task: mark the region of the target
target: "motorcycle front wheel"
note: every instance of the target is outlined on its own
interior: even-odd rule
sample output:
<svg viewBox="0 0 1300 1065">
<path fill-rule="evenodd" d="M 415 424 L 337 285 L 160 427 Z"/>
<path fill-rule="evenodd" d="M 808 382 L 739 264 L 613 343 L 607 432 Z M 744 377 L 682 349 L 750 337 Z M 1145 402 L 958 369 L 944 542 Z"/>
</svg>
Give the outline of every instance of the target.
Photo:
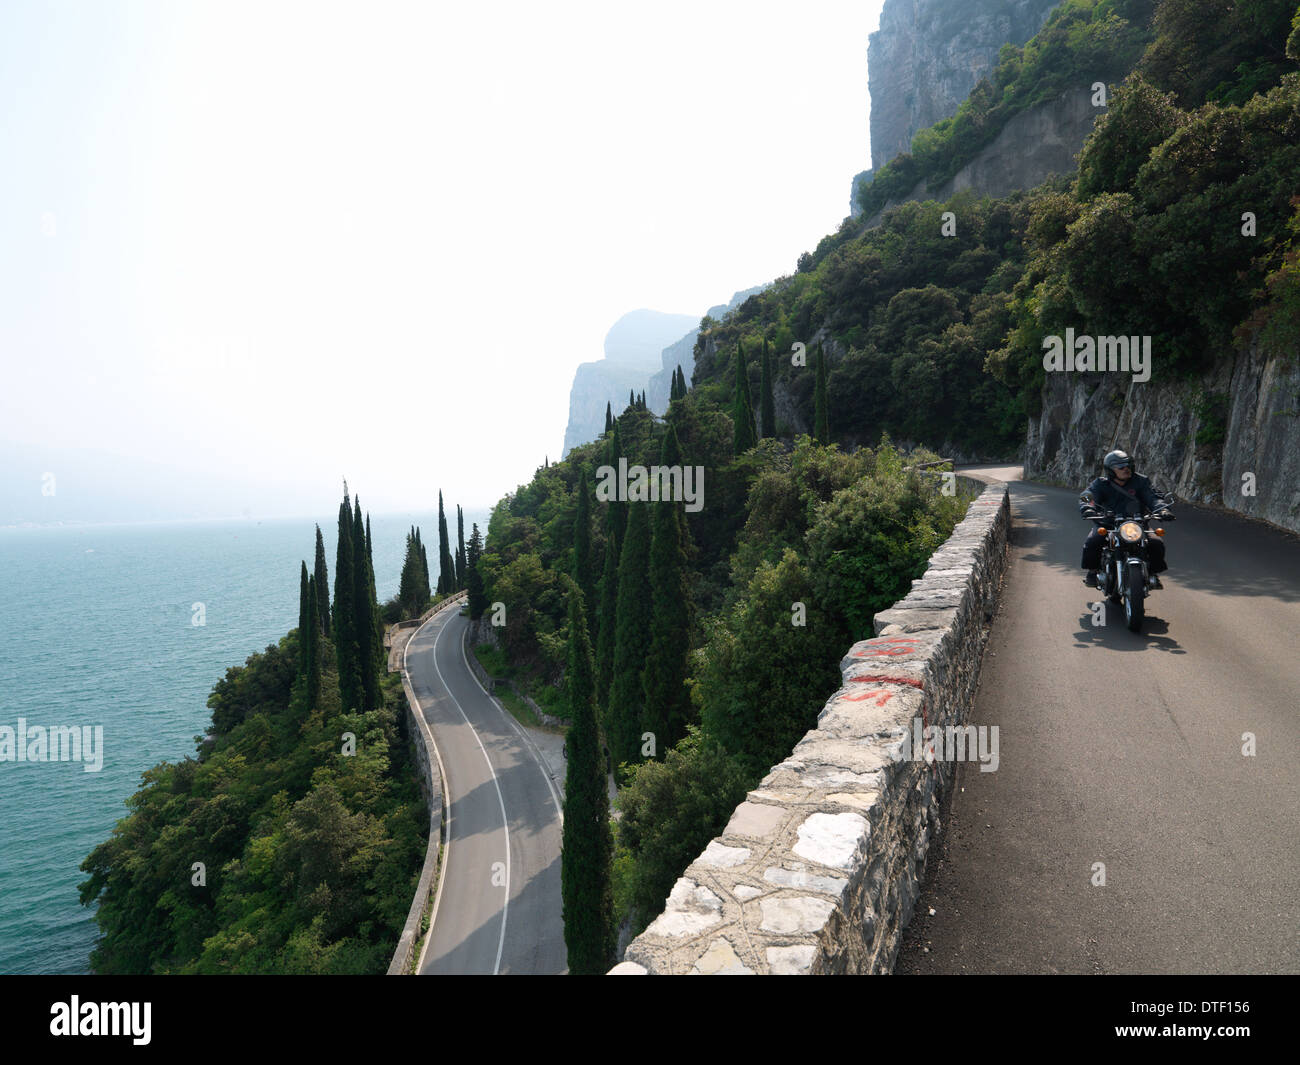
<svg viewBox="0 0 1300 1065">
<path fill-rule="evenodd" d="M 1133 565 L 1128 567 L 1125 579 L 1124 607 L 1127 624 L 1130 631 L 1141 632 L 1144 616 L 1145 583 L 1141 565 Z"/>
</svg>

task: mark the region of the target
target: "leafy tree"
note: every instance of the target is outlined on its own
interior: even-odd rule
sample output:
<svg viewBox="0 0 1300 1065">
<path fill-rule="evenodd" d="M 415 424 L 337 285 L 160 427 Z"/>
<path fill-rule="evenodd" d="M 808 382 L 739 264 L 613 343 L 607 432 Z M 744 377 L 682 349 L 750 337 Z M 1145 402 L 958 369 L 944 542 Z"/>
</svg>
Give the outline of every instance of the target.
<svg viewBox="0 0 1300 1065">
<path fill-rule="evenodd" d="M 627 786 L 618 794 L 617 805 L 622 814 L 617 827 L 619 853 L 628 857 L 621 893 L 623 907 L 633 912 L 633 931 L 640 931 L 659 913 L 674 883 L 714 837 L 721 833 L 736 806 L 743 801 L 750 782 L 716 742 L 691 725 L 686 738 L 668 752 L 663 761 L 650 761 L 637 766 Z"/>
<path fill-rule="evenodd" d="M 796 551 L 787 548 L 777 566 L 764 561 L 745 586 L 744 594 L 726 617 L 711 624 L 698 678 L 703 729 L 723 747 L 753 780 L 787 756 L 801 737 L 814 726 L 827 697 L 840 685 L 838 661 L 847 646 L 845 630 L 822 607 Z"/>
</svg>

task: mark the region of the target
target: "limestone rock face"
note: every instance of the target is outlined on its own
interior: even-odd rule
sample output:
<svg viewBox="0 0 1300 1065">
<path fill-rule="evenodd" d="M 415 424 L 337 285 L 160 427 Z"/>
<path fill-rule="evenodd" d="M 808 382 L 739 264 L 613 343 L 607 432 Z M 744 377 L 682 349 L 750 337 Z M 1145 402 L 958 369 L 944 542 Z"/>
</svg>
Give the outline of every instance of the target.
<svg viewBox="0 0 1300 1065">
<path fill-rule="evenodd" d="M 915 133 L 953 115 L 980 79 L 993 71 L 1000 48 L 1007 43 L 1022 45 L 1035 35 L 1059 0 L 885 0 L 879 29 L 870 36 L 868 51 L 868 83 L 871 100 L 870 129 L 872 168 L 878 169 L 899 153 L 909 150 Z"/>
<path fill-rule="evenodd" d="M 1124 373 L 1049 373 L 1044 387 L 1041 412 L 1030 421 L 1025 456 L 1025 475 L 1083 487 L 1100 473 L 1101 458 L 1112 448 L 1122 448 L 1134 455 L 1137 471 L 1153 479 L 1157 487 L 1191 501 L 1220 505 L 1300 532 L 1300 363 L 1292 353 L 1264 351 L 1254 342 L 1241 354 L 1194 383 L 1159 374 L 1160 350 L 1151 355 L 1155 369 L 1149 382 L 1135 382 Z M 1217 397 L 1222 440 L 1201 431 L 1211 428 L 1206 397 Z"/>
<path fill-rule="evenodd" d="M 624 315 L 611 327 L 604 340 L 604 359 L 578 366 L 571 389 L 569 415 L 564 442 L 564 455 L 575 446 L 598 438 L 603 434 L 606 403 L 610 404 L 616 414 L 626 408 L 629 391 L 644 391 L 651 374 L 661 365 L 663 349 L 699 323 L 697 317 L 642 309 Z"/>
</svg>

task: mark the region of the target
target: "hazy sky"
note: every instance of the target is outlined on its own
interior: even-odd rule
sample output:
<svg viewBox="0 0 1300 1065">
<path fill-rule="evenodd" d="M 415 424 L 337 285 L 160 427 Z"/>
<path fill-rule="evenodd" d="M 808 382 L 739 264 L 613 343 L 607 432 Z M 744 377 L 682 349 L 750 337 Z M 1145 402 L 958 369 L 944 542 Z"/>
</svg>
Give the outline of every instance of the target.
<svg viewBox="0 0 1300 1065">
<path fill-rule="evenodd" d="M 574 367 L 601 356 L 604 333 L 623 312 L 642 307 L 697 316 L 735 291 L 783 275 L 846 215 L 851 177 L 869 165 L 866 49 L 882 0 L 846 2 L 473 3 L 5 3 L 0 27 L 0 440 L 158 460 L 199 480 L 216 473 L 247 486 L 246 502 L 260 515 L 320 512 L 336 504 L 344 474 L 372 510 L 436 507 L 437 488 L 468 507 L 487 506 L 560 454 Z"/>
</svg>

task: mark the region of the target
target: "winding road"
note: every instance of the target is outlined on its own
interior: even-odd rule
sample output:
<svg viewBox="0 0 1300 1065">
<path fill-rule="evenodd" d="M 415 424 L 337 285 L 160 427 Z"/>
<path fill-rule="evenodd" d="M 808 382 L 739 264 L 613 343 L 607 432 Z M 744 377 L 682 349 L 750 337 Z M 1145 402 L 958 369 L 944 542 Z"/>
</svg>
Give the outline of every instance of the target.
<svg viewBox="0 0 1300 1065">
<path fill-rule="evenodd" d="M 419 961 L 419 974 L 556 974 L 565 972 L 567 961 L 562 918 L 560 859 L 562 813 L 558 785 L 524 730 L 482 688 L 469 668 L 462 645 L 468 620 L 453 609 L 433 616 L 410 637 L 404 661 L 420 707 L 435 736 L 449 807 L 443 863 L 431 924 Z"/>
<path fill-rule="evenodd" d="M 973 470 L 1009 481 L 1013 520 L 1009 565 L 985 657 L 971 723 L 1000 728 L 1000 768 L 984 774 L 976 764 L 959 765 L 938 845 L 930 854 L 925 883 L 897 962 L 897 973 L 1241 973 L 1300 972 L 1300 540 L 1265 524 L 1222 511 L 1177 502 L 1166 536 L 1169 569 L 1148 602 L 1143 634 L 1128 632 L 1120 608 L 1106 604 L 1104 625 L 1094 625 L 1090 604 L 1100 596 L 1081 583 L 1080 550 L 1086 531 L 1073 490 L 1019 481 L 1019 469 L 983 467 Z"/>
</svg>

